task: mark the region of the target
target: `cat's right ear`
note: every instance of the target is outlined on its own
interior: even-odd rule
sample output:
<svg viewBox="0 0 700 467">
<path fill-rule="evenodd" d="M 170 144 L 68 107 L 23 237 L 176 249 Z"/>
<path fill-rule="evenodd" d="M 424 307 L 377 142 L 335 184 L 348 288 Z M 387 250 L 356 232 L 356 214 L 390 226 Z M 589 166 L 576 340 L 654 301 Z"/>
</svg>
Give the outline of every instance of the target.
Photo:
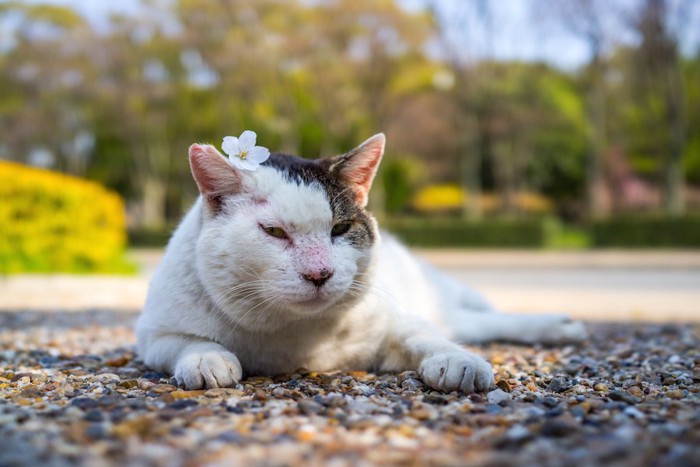
<svg viewBox="0 0 700 467">
<path fill-rule="evenodd" d="M 189 158 L 191 171 L 201 194 L 214 215 L 221 210 L 224 196 L 235 194 L 240 192 L 242 188 L 242 178 L 236 169 L 230 165 L 227 159 L 212 145 L 192 144 L 189 149 Z"/>
</svg>

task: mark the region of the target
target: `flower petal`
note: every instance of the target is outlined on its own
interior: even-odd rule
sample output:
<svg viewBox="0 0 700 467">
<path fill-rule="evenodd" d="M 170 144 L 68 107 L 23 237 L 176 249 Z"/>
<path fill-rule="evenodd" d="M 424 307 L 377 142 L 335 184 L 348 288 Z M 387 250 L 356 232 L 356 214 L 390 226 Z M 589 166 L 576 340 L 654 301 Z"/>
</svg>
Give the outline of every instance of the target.
<svg viewBox="0 0 700 467">
<path fill-rule="evenodd" d="M 244 165 L 244 161 L 237 157 L 233 156 L 234 157 L 229 157 L 229 163 L 232 167 L 237 168 L 242 170 L 246 170 L 246 168 Z"/>
<path fill-rule="evenodd" d="M 248 153 L 246 160 L 255 163 L 259 164 L 267 160 L 270 156 L 270 152 L 267 148 L 260 146 L 256 146 L 251 149 Z"/>
<path fill-rule="evenodd" d="M 222 147 L 223 151 L 230 156 L 240 155 L 239 138 L 231 136 L 227 136 L 223 138 Z"/>
<path fill-rule="evenodd" d="M 255 145 L 257 137 L 256 133 L 250 130 L 245 130 L 239 138 L 239 146 L 241 151 L 250 151 Z"/>
<path fill-rule="evenodd" d="M 255 163 L 248 160 L 240 160 L 239 158 L 241 168 L 244 170 L 254 171 L 258 169 L 259 165 L 258 163 Z"/>
</svg>

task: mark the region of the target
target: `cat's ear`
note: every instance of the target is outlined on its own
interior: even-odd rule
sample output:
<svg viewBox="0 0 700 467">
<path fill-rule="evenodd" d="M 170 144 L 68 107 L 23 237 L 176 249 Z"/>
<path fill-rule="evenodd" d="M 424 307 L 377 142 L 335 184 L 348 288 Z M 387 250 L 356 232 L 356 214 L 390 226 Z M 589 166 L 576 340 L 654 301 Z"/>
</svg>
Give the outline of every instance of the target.
<svg viewBox="0 0 700 467">
<path fill-rule="evenodd" d="M 189 158 L 191 170 L 200 192 L 213 213 L 220 212 L 224 196 L 240 192 L 242 188 L 242 178 L 236 169 L 230 165 L 228 161 L 214 146 L 208 145 L 192 144 L 189 149 Z"/>
<path fill-rule="evenodd" d="M 365 207 L 368 201 L 368 194 L 380 163 L 384 150 L 386 138 L 382 132 L 371 137 L 359 146 L 345 154 L 332 158 L 330 168 L 331 173 L 336 173 L 346 183 L 350 185 L 356 195 L 358 205 Z"/>
</svg>

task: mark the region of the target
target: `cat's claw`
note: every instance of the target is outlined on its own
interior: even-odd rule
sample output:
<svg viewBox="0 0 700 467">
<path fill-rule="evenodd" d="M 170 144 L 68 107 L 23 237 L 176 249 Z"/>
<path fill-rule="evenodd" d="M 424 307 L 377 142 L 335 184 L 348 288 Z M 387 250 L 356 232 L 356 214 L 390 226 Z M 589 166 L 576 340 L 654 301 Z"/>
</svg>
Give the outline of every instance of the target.
<svg viewBox="0 0 700 467">
<path fill-rule="evenodd" d="M 239 382 L 242 376 L 242 367 L 236 355 L 228 351 L 214 348 L 202 348 L 187 353 L 180 358 L 175 367 L 174 376 L 178 384 L 189 390 L 229 387 L 233 386 Z M 217 345 L 212 343 L 212 347 Z"/>
<path fill-rule="evenodd" d="M 455 350 L 449 352 L 441 353 L 425 358 L 421 364 L 418 371 L 425 383 L 434 389 L 448 392 L 458 390 L 467 393 L 478 391 L 484 391 L 494 385 L 493 371 L 489 363 L 479 356 L 466 350 Z"/>
</svg>

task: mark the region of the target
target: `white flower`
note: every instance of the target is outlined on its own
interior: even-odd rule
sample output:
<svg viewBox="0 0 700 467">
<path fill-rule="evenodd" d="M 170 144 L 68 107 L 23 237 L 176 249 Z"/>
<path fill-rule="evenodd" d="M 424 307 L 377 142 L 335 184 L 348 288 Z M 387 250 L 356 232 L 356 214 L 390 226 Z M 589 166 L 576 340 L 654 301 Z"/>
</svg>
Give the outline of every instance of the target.
<svg viewBox="0 0 700 467">
<path fill-rule="evenodd" d="M 260 146 L 255 146 L 257 136 L 255 132 L 246 129 L 239 137 L 227 136 L 223 138 L 222 149 L 229 156 L 229 160 L 232 165 L 240 169 L 253 171 L 257 169 L 261 163 L 267 160 L 270 156 L 270 152 L 267 148 Z"/>
</svg>

